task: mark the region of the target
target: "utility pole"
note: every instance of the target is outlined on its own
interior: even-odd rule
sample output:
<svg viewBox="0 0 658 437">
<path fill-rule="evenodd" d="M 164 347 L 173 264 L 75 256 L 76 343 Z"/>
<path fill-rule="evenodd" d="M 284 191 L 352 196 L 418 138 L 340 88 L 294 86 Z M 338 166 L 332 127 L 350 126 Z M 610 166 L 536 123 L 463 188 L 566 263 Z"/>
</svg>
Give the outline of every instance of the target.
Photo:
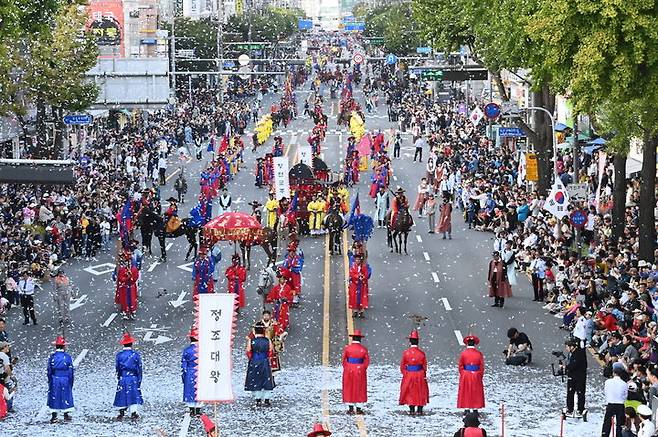
<svg viewBox="0 0 658 437">
<path fill-rule="evenodd" d="M 218 23 L 216 40 L 217 44 L 217 71 L 219 72 L 218 76 L 219 98 L 220 103 L 224 103 L 223 75 L 223 31 L 224 9 L 224 0 L 218 0 L 217 13 Z"/>
<path fill-rule="evenodd" d="M 176 43 L 175 33 L 176 9 L 174 5 L 174 9 L 172 17 L 172 23 L 171 27 L 172 31 L 171 40 L 171 55 L 170 53 L 171 58 L 172 86 L 172 94 L 175 102 L 176 94 L 176 48 L 175 41 Z"/>
<path fill-rule="evenodd" d="M 575 113 L 573 117 L 574 119 L 572 155 L 573 175 L 573 179 L 572 183 L 577 184 L 579 181 L 579 145 L 578 141 L 579 129 L 578 123 L 579 119 L 579 115 Z M 580 259 L 582 254 L 581 243 L 581 231 L 580 227 L 575 227 L 575 243 L 577 254 L 577 258 Z M 573 206 L 576 208 L 580 208 L 580 201 L 579 203 Z"/>
</svg>

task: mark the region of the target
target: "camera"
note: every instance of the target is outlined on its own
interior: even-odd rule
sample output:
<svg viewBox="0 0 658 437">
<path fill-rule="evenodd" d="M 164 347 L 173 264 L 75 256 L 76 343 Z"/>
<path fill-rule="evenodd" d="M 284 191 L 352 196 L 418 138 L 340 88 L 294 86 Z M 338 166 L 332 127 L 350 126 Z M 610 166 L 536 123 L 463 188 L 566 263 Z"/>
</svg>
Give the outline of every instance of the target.
<svg viewBox="0 0 658 437">
<path fill-rule="evenodd" d="M 564 361 L 566 358 L 565 354 L 561 351 L 554 351 L 550 353 L 558 359 L 558 363 L 551 363 L 551 367 L 552 373 L 554 377 L 560 376 L 563 382 L 566 374 L 564 366 Z"/>
</svg>

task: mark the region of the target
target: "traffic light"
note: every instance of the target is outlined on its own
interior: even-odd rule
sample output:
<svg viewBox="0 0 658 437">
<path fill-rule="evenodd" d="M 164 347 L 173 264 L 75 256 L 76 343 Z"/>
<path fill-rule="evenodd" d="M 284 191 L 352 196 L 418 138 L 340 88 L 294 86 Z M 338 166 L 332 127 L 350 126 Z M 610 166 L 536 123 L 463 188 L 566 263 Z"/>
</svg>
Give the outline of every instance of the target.
<svg viewBox="0 0 658 437">
<path fill-rule="evenodd" d="M 441 69 L 431 68 L 429 69 L 424 69 L 421 73 L 421 78 L 422 80 L 431 81 L 441 81 L 443 77 L 443 72 Z"/>
</svg>

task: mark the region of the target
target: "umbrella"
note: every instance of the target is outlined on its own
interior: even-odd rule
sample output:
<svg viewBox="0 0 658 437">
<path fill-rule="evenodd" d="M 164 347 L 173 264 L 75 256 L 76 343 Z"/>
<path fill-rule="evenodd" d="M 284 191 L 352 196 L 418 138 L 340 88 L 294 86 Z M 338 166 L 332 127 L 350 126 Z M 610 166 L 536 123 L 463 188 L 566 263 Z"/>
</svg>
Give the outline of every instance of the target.
<svg viewBox="0 0 658 437">
<path fill-rule="evenodd" d="M 305 164 L 300 162 L 294 166 L 289 170 L 289 179 L 308 180 L 316 179 L 315 178 L 313 171 L 309 166 Z"/>
<path fill-rule="evenodd" d="M 204 237 L 212 241 L 230 241 L 253 242 L 263 238 L 263 230 L 261 225 L 257 218 L 251 215 L 240 212 L 225 212 L 207 223 L 203 228 L 203 233 Z"/>
<path fill-rule="evenodd" d="M 604 145 L 608 142 L 603 138 L 600 137 L 588 142 L 588 144 L 593 145 Z"/>
<path fill-rule="evenodd" d="M 554 131 L 561 132 L 569 128 L 568 126 L 562 123 L 556 123 L 554 127 Z"/>
</svg>

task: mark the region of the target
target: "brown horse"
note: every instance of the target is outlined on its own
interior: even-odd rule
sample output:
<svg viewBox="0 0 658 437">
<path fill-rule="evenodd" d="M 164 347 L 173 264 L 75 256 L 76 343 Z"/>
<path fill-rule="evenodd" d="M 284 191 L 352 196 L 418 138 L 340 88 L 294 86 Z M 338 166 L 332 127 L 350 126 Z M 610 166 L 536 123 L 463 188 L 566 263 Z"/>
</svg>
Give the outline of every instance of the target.
<svg viewBox="0 0 658 437">
<path fill-rule="evenodd" d="M 410 213 L 408 207 L 401 207 L 396 217 L 395 223 L 391 223 L 392 210 L 389 210 L 386 215 L 385 219 L 387 230 L 387 242 L 391 252 L 401 253 L 404 244 L 404 253 L 408 255 L 407 246 L 408 236 L 412 227 L 414 224 L 413 218 Z"/>
<path fill-rule="evenodd" d="M 278 239 L 277 232 L 269 227 L 265 227 L 263 230 L 263 237 L 260 239 L 250 243 L 240 242 L 240 246 L 242 257 L 242 261 L 247 270 L 249 270 L 251 265 L 251 248 L 254 246 L 261 246 L 265 252 L 268 258 L 268 264 L 274 264 L 276 260 L 277 254 Z"/>
</svg>

